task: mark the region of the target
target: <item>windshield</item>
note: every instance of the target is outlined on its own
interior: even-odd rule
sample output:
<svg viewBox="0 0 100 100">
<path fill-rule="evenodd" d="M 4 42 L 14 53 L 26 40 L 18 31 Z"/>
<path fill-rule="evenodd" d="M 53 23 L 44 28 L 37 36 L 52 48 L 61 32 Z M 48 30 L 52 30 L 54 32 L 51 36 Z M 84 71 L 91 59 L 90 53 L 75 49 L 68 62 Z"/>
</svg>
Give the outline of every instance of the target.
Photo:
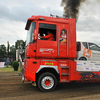
<svg viewBox="0 0 100 100">
<path fill-rule="evenodd" d="M 26 46 L 30 43 L 34 43 L 33 36 L 34 33 L 33 33 L 36 27 L 36 22 L 32 22 L 29 29 L 27 33 Z"/>
</svg>

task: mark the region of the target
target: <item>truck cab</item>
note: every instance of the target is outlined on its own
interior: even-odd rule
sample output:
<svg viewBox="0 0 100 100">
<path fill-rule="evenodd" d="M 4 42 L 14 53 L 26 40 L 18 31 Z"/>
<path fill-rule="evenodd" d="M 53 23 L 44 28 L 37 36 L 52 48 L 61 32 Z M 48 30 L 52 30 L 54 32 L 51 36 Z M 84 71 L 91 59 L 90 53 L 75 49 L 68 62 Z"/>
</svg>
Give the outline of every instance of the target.
<svg viewBox="0 0 100 100">
<path fill-rule="evenodd" d="M 74 60 L 76 57 L 76 22 L 74 18 L 72 19 L 61 18 L 57 16 L 58 17 L 54 17 L 50 16 L 51 17 L 43 16 L 31 16 L 27 21 L 25 29 L 27 30 L 27 35 L 25 53 L 25 59 L 23 71 L 22 76 L 22 80 L 23 82 L 25 78 L 27 82 L 28 81 L 36 82 L 36 83 L 40 90 L 45 91 L 52 91 L 56 86 L 58 81 L 62 83 L 68 82 L 74 80 L 74 77 L 72 77 L 72 74 L 74 74 L 76 66 L 76 62 Z M 53 35 L 53 39 L 51 40 L 43 38 L 44 37 L 48 35 L 48 33 L 52 33 Z M 72 66 L 73 68 L 73 70 L 69 70 L 71 69 Z M 70 75 L 71 73 L 71 77 Z"/>
<path fill-rule="evenodd" d="M 25 56 L 27 57 L 31 57 L 46 58 L 74 58 L 72 59 L 76 58 L 76 45 L 74 45 L 74 43 L 76 40 L 75 31 L 76 33 L 75 19 L 68 19 L 68 20 L 64 18 L 57 18 L 41 16 L 32 16 L 32 17 L 28 19 L 26 26 L 26 28 L 24 29 L 28 30 L 26 44 Z M 38 38 L 41 36 L 44 36 L 48 34 L 48 32 L 52 33 L 54 35 L 54 39 L 52 41 Z"/>
</svg>

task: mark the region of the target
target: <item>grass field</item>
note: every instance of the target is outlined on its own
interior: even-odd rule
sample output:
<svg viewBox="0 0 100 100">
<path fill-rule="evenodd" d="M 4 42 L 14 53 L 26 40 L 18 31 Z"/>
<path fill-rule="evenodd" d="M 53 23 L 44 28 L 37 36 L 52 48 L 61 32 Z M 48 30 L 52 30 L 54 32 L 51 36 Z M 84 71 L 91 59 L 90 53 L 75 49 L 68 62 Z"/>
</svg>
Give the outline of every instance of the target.
<svg viewBox="0 0 100 100">
<path fill-rule="evenodd" d="M 19 66 L 18 71 L 14 71 L 13 67 L 9 66 L 8 65 L 8 69 L 6 66 L 2 68 L 0 68 L 0 73 L 3 72 L 21 72 L 21 70 Z"/>
</svg>

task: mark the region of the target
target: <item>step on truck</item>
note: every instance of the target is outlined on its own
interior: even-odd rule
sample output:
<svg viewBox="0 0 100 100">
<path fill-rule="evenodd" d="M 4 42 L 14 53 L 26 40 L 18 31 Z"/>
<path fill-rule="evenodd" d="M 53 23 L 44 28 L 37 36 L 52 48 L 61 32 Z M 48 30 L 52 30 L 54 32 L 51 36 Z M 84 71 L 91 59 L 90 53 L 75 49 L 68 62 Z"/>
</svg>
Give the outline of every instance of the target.
<svg viewBox="0 0 100 100">
<path fill-rule="evenodd" d="M 75 61 L 76 57 L 76 22 L 74 18 L 72 19 L 61 18 L 58 16 L 55 17 L 51 16 L 50 17 L 44 16 L 33 16 L 29 18 L 28 17 L 27 23 L 25 28 L 27 31 L 27 36 L 26 43 L 25 54 L 24 67 L 21 68 L 22 76 L 22 82 L 27 81 L 32 81 L 33 84 L 35 82 L 39 89 L 46 92 L 54 90 L 58 82 L 63 83 L 68 83 L 74 81 L 89 82 L 100 81 L 100 74 L 99 70 L 100 62 L 88 62 L 87 64 L 87 61 Z M 53 35 L 48 35 L 48 34 L 52 34 Z"/>
</svg>

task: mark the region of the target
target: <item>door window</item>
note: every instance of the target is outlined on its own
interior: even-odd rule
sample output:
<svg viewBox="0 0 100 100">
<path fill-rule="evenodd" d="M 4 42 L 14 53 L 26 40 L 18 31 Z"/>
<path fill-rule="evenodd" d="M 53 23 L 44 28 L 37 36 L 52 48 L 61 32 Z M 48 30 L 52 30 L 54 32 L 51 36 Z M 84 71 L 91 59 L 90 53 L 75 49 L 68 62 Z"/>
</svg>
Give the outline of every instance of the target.
<svg viewBox="0 0 100 100">
<path fill-rule="evenodd" d="M 39 30 L 38 39 L 41 40 L 49 40 L 56 41 L 56 25 L 50 24 L 39 23 Z"/>
<path fill-rule="evenodd" d="M 84 46 L 84 47 L 88 49 L 88 47 L 87 42 L 82 42 Z"/>
<path fill-rule="evenodd" d="M 91 50 L 100 51 L 100 47 L 93 43 L 89 43 L 89 49 Z"/>
</svg>

